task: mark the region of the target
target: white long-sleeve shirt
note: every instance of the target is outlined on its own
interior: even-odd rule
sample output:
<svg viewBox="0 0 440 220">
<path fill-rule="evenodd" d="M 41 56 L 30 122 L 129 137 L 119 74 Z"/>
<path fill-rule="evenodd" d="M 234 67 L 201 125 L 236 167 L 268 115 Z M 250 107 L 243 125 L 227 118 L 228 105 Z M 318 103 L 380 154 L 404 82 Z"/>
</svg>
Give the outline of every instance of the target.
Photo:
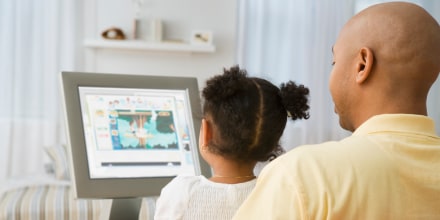
<svg viewBox="0 0 440 220">
<path fill-rule="evenodd" d="M 255 185 L 256 179 L 247 182 L 236 184 L 226 184 L 213 182 L 202 176 L 178 176 L 162 189 L 161 194 L 156 203 L 155 220 L 176 220 L 180 219 L 203 220 L 230 220 L 233 216 L 238 208 L 247 197 Z"/>
</svg>

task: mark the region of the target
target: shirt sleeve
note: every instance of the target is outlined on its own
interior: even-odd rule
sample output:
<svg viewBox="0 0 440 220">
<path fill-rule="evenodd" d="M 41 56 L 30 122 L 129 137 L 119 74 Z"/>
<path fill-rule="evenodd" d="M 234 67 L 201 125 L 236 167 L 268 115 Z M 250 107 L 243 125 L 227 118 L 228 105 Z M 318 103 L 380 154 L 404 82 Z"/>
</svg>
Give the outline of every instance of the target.
<svg viewBox="0 0 440 220">
<path fill-rule="evenodd" d="M 188 206 L 190 188 L 193 182 L 188 182 L 188 178 L 180 177 L 179 176 L 175 178 L 163 188 L 159 197 L 156 202 L 156 206 L 154 220 L 177 220 L 182 219 L 187 206 Z"/>
<path fill-rule="evenodd" d="M 279 161 L 275 160 L 268 164 L 261 172 L 257 180 L 256 186 L 248 197 L 235 214 L 233 220 L 264 219 L 305 219 L 302 210 L 299 189 L 295 184 L 295 179 L 291 172 Z"/>
</svg>

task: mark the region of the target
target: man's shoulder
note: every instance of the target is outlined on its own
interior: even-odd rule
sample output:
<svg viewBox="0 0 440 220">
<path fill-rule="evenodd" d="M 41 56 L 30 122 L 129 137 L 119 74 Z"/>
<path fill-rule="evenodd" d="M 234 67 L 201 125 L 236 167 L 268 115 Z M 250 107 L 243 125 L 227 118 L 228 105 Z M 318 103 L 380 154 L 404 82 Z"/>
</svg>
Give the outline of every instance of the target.
<svg viewBox="0 0 440 220">
<path fill-rule="evenodd" d="M 288 168 L 289 170 L 294 169 L 308 169 L 311 167 L 319 167 L 323 169 L 330 167 L 346 166 L 347 164 L 351 164 L 355 158 L 366 156 L 365 153 L 369 151 L 368 147 L 365 143 L 365 140 L 360 140 L 356 137 L 351 136 L 339 141 L 330 141 L 317 144 L 299 146 L 287 152 L 271 162 L 276 166 L 280 166 Z"/>
<path fill-rule="evenodd" d="M 318 157 L 322 155 L 326 155 L 329 156 L 328 153 L 332 154 L 337 151 L 337 152 L 347 150 L 344 143 L 341 141 L 327 141 L 329 142 L 318 143 L 320 144 L 301 145 L 296 147 L 282 155 L 279 158 L 283 160 L 291 160 L 295 158 L 300 159 L 306 157 L 306 158 L 313 157 Z"/>
</svg>

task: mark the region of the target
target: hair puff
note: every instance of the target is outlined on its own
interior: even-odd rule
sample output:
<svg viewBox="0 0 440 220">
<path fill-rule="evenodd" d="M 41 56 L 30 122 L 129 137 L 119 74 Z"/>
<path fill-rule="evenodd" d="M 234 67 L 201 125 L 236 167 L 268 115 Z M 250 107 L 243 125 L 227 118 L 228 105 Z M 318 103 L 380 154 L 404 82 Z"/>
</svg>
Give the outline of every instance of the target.
<svg viewBox="0 0 440 220">
<path fill-rule="evenodd" d="M 289 82 L 281 84 L 280 89 L 280 94 L 284 106 L 292 120 L 301 119 L 307 119 L 310 117 L 308 112 L 309 108 L 308 101 L 309 89 L 302 85 L 297 85 L 294 81 L 289 81 Z"/>
<path fill-rule="evenodd" d="M 247 74 L 246 70 L 240 69 L 237 65 L 228 69 L 224 69 L 224 74 L 215 76 L 208 80 L 205 87 L 202 92 L 203 97 L 207 100 L 214 102 L 227 99 L 238 94 L 239 93 L 245 90 L 247 85 L 248 87 L 251 82 L 247 78 Z"/>
</svg>

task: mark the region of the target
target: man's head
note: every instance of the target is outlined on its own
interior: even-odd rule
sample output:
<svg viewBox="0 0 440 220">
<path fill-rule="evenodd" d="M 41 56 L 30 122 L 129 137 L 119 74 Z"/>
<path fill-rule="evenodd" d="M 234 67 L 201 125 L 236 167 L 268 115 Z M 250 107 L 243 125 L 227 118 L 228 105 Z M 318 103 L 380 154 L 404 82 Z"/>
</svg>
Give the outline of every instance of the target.
<svg viewBox="0 0 440 220">
<path fill-rule="evenodd" d="M 438 22 L 422 8 L 414 4 L 402 2 L 391 2 L 374 5 L 362 11 L 349 20 L 343 28 L 333 48 L 333 60 L 334 66 L 332 70 L 329 84 L 330 90 L 335 106 L 335 112 L 339 115 L 341 127 L 350 131 L 354 131 L 365 121 L 374 115 L 399 113 L 408 114 L 416 114 L 427 115 L 426 100 L 430 88 L 436 79 L 440 70 L 440 28 Z"/>
</svg>

